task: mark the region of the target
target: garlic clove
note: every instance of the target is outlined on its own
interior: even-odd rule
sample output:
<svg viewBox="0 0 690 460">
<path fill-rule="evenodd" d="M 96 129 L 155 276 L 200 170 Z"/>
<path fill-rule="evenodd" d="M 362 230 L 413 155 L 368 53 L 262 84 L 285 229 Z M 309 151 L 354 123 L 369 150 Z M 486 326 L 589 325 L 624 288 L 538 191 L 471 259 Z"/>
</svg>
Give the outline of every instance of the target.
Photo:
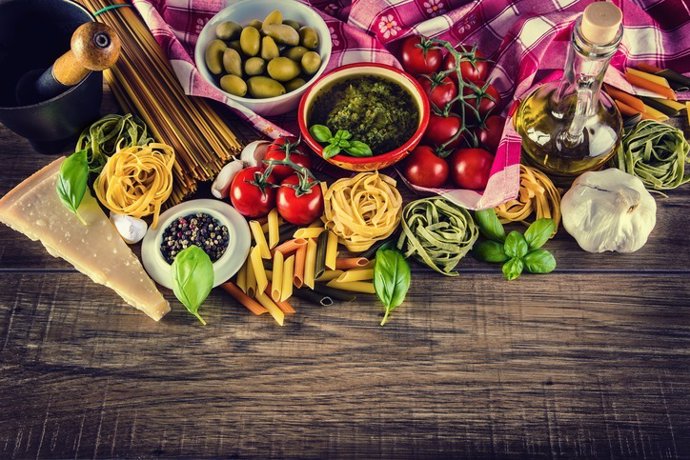
<svg viewBox="0 0 690 460">
<path fill-rule="evenodd" d="M 258 140 L 250 143 L 243 149 L 241 153 L 240 158 L 245 164 L 245 165 L 250 167 L 255 166 L 261 166 L 261 163 L 270 144 L 269 141 L 262 140 Z"/>
<path fill-rule="evenodd" d="M 148 225 L 144 220 L 134 217 L 122 214 L 112 213 L 111 211 L 110 215 L 110 219 L 120 235 L 127 244 L 135 244 L 143 239 L 147 231 Z"/>
<path fill-rule="evenodd" d="M 244 164 L 242 160 L 233 160 L 222 168 L 216 177 L 211 187 L 211 192 L 214 197 L 221 199 L 227 197 L 229 187 L 233 179 L 237 173 L 244 169 Z"/>
</svg>

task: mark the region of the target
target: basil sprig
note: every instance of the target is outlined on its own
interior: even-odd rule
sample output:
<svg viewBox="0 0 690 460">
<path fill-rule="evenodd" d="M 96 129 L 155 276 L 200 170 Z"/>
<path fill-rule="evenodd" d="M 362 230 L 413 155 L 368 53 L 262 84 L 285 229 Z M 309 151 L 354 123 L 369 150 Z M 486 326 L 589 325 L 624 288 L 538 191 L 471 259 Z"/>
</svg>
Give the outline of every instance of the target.
<svg viewBox="0 0 690 460">
<path fill-rule="evenodd" d="M 323 155 L 326 160 L 344 151 L 348 154 L 355 157 L 366 157 L 373 156 L 372 150 L 366 143 L 351 139 L 352 135 L 349 131 L 340 129 L 334 135 L 328 127 L 324 125 L 316 124 L 309 128 L 310 133 L 320 144 L 327 144 L 323 150 Z"/>
<path fill-rule="evenodd" d="M 87 184 L 89 172 L 87 157 L 87 150 L 83 149 L 74 153 L 64 160 L 61 165 L 59 174 L 57 179 L 56 190 L 58 197 L 65 207 L 75 214 L 83 225 L 88 225 L 77 211 L 87 190 Z"/>
<path fill-rule="evenodd" d="M 487 239 L 477 244 L 473 250 L 475 257 L 483 261 L 493 263 L 503 263 L 502 271 L 506 280 L 513 280 L 519 277 L 525 269 L 530 273 L 544 274 L 552 272 L 556 267 L 555 257 L 548 251 L 541 248 L 548 240 L 555 231 L 555 225 L 552 219 L 545 218 L 537 220 L 528 227 L 524 234 L 517 231 L 512 231 L 506 236 L 504 229 L 493 209 L 475 212 L 475 219 L 482 233 Z"/>
<path fill-rule="evenodd" d="M 380 325 L 384 326 L 390 315 L 398 306 L 402 304 L 409 289 L 411 278 L 411 274 L 409 265 L 400 252 L 395 249 L 380 248 L 376 253 L 374 269 L 374 282 L 375 292 L 385 308 L 385 313 Z"/>
<path fill-rule="evenodd" d="M 213 286 L 214 278 L 213 265 L 207 253 L 197 246 L 191 245 L 177 254 L 172 265 L 173 279 L 173 290 L 176 297 L 187 309 L 192 314 L 204 325 L 207 325 L 205 321 L 198 313 L 199 308 L 208 296 Z"/>
</svg>

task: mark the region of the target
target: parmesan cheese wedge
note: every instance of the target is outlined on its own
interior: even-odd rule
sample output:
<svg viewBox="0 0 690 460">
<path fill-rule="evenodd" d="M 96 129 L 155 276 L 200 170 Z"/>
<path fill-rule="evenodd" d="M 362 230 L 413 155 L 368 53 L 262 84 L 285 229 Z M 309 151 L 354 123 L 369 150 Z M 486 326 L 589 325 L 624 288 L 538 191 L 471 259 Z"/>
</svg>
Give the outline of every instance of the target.
<svg viewBox="0 0 690 460">
<path fill-rule="evenodd" d="M 122 239 L 95 199 L 87 191 L 79 208 L 79 213 L 88 225 L 84 225 L 61 202 L 56 191 L 56 184 L 61 164 L 65 158 L 61 157 L 40 170 L 24 181 L 0 199 L 0 222 L 27 236 L 32 240 L 40 240 L 50 254 L 64 259 L 95 282 L 111 288 L 129 304 L 145 313 L 158 322 L 170 309 L 169 304 L 163 297 L 134 254 Z"/>
</svg>

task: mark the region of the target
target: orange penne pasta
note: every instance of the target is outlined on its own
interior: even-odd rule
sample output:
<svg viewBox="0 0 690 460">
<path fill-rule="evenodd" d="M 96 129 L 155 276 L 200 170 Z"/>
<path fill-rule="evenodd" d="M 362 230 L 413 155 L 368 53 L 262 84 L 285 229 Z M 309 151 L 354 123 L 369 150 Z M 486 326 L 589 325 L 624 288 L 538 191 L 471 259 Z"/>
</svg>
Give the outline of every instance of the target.
<svg viewBox="0 0 690 460">
<path fill-rule="evenodd" d="M 276 302 L 276 303 L 281 310 L 286 314 L 295 314 L 296 312 L 292 306 L 286 300 L 284 301 Z"/>
<path fill-rule="evenodd" d="M 336 259 L 336 263 L 335 270 L 347 270 L 357 268 L 362 268 L 366 266 L 369 262 L 367 258 L 361 257 L 355 257 L 351 258 L 340 258 Z"/>
<path fill-rule="evenodd" d="M 643 101 L 634 96 L 623 91 L 617 89 L 609 85 L 605 84 L 604 87 L 605 91 L 615 100 L 621 101 L 621 102 L 637 111 L 639 113 L 644 113 L 645 109 L 645 105 Z"/>
<path fill-rule="evenodd" d="M 297 250 L 295 254 L 295 263 L 293 275 L 294 282 L 292 283 L 298 288 L 302 288 L 304 281 L 304 272 L 306 256 L 307 249 L 306 246 L 306 239 L 305 241 L 305 245 L 300 246 Z"/>
<path fill-rule="evenodd" d="M 297 238 L 290 240 L 286 241 L 275 248 L 274 251 L 279 251 L 285 256 L 291 253 L 297 251 L 301 247 L 306 247 L 307 240 L 303 238 Z"/>
<path fill-rule="evenodd" d="M 232 282 L 229 281 L 221 285 L 221 287 L 240 303 L 255 315 L 260 315 L 268 312 L 269 311 L 259 304 L 259 303 L 252 299 L 243 292 Z"/>
<path fill-rule="evenodd" d="M 621 100 L 614 99 L 615 103 L 622 115 L 627 116 L 634 116 L 640 113 L 642 113 L 641 112 L 620 101 Z"/>
<path fill-rule="evenodd" d="M 650 64 L 645 63 L 641 63 L 636 65 L 637 69 L 641 70 L 642 71 L 654 74 L 658 73 L 663 71 L 664 70 Z"/>
<path fill-rule="evenodd" d="M 676 94 L 672 89 L 659 85 L 637 75 L 632 74 L 626 71 L 625 76 L 626 80 L 633 85 L 637 86 L 641 88 L 646 89 L 664 97 L 676 101 L 677 99 Z"/>
</svg>

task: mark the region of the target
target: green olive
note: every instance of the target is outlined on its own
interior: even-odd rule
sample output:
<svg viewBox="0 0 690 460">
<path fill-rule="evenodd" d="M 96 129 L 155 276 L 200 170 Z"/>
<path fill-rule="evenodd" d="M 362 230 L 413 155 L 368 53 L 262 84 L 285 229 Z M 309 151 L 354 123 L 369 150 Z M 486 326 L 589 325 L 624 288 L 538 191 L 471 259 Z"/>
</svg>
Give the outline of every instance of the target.
<svg viewBox="0 0 690 460">
<path fill-rule="evenodd" d="M 242 60 L 240 54 L 235 49 L 231 48 L 226 48 L 223 55 L 223 66 L 226 72 L 230 74 L 242 77 Z"/>
<path fill-rule="evenodd" d="M 296 78 L 300 73 L 300 68 L 298 64 L 286 57 L 278 57 L 268 62 L 267 71 L 270 77 L 276 80 L 285 82 Z"/>
<path fill-rule="evenodd" d="M 282 44 L 290 46 L 295 46 L 299 44 L 299 33 L 290 26 L 282 24 L 269 24 L 262 27 L 263 34 L 273 38 L 277 44 Z"/>
<path fill-rule="evenodd" d="M 231 48 L 235 50 L 239 53 L 242 53 L 241 45 L 239 40 L 235 40 L 231 41 L 227 44 L 229 48 Z"/>
<path fill-rule="evenodd" d="M 304 26 L 299 29 L 300 43 L 307 48 L 313 50 L 317 49 L 319 44 L 318 33 L 311 27 Z"/>
<path fill-rule="evenodd" d="M 278 96 L 286 93 L 286 89 L 282 84 L 275 80 L 264 76 L 253 76 L 247 82 L 250 95 L 255 98 L 268 98 Z"/>
<path fill-rule="evenodd" d="M 245 61 L 244 69 L 246 74 L 250 76 L 254 76 L 264 74 L 266 67 L 266 62 L 262 58 L 258 57 L 252 57 Z"/>
<path fill-rule="evenodd" d="M 317 72 L 321 65 L 321 58 L 319 54 L 314 51 L 307 51 L 303 56 L 301 60 L 301 65 L 303 70 L 305 74 L 309 75 L 313 75 Z"/>
<path fill-rule="evenodd" d="M 257 19 L 253 19 L 246 25 L 249 27 L 253 27 L 258 30 L 261 30 L 263 25 L 261 20 Z"/>
<path fill-rule="evenodd" d="M 267 36 L 262 37 L 261 52 L 261 56 L 264 60 L 269 61 L 274 58 L 278 57 L 280 54 L 279 49 L 272 37 Z"/>
<path fill-rule="evenodd" d="M 242 26 L 235 22 L 231 21 L 227 21 L 221 23 L 216 26 L 215 32 L 218 39 L 225 40 L 233 40 L 237 38 L 240 34 L 242 30 Z"/>
<path fill-rule="evenodd" d="M 235 75 L 224 75 L 220 80 L 220 85 L 223 90 L 227 92 L 236 96 L 243 97 L 247 94 L 247 85 L 243 79 Z"/>
<path fill-rule="evenodd" d="M 283 20 L 283 17 L 281 12 L 280 11 L 276 9 L 269 13 L 265 18 L 262 25 L 277 24 L 282 24 Z"/>
<path fill-rule="evenodd" d="M 285 83 L 285 87 L 288 92 L 295 90 L 302 86 L 306 84 L 306 81 L 302 78 L 298 77 Z"/>
<path fill-rule="evenodd" d="M 216 39 L 212 40 L 206 49 L 205 54 L 205 58 L 206 64 L 209 70 L 212 74 L 217 75 L 221 74 L 223 70 L 222 64 L 223 54 L 227 46 L 223 41 Z"/>
<path fill-rule="evenodd" d="M 300 23 L 294 20 L 283 20 L 283 24 L 287 25 L 298 31 L 300 30 L 301 25 Z"/>
<path fill-rule="evenodd" d="M 308 51 L 306 47 L 300 46 L 296 46 L 285 49 L 283 53 L 284 56 L 289 58 L 296 62 L 301 62 L 302 56 Z"/>
<path fill-rule="evenodd" d="M 240 36 L 240 43 L 242 51 L 245 55 L 250 56 L 255 56 L 259 53 L 260 45 L 260 34 L 258 30 L 252 26 L 248 26 L 243 29 Z"/>
</svg>

